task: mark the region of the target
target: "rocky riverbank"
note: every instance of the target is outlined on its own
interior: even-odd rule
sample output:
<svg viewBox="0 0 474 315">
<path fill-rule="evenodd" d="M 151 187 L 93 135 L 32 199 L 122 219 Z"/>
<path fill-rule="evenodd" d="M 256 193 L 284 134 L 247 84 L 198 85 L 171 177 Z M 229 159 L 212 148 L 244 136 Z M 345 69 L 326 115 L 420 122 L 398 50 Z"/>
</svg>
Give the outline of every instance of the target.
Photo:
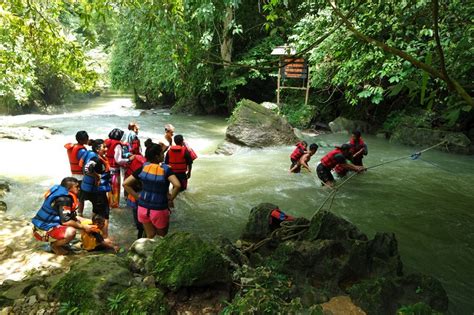
<svg viewBox="0 0 474 315">
<path fill-rule="evenodd" d="M 429 276 L 418 274 L 405 275 L 394 234 L 378 233 L 371 240 L 353 224 L 326 211 L 321 211 L 310 221 L 302 217 L 287 223 L 275 231 L 268 224 L 271 211 L 277 207 L 271 204 L 261 204 L 251 210 L 249 220 L 240 240 L 234 244 L 224 239 L 213 242 L 204 241 L 197 235 L 179 232 L 155 240 L 139 239 L 131 246 L 127 255 L 117 255 L 97 252 L 61 257 L 42 251 L 40 244 L 31 238 L 28 222 L 0 217 L 7 224 L 3 227 L 0 241 L 5 248 L 11 248 L 9 255 L 2 257 L 1 270 L 8 268 L 2 275 L 0 290 L 1 314 L 19 314 L 86 313 L 207 314 L 262 313 L 266 312 L 328 314 L 411 314 L 415 311 L 446 312 L 448 304 L 446 293 L 439 281 Z"/>
</svg>

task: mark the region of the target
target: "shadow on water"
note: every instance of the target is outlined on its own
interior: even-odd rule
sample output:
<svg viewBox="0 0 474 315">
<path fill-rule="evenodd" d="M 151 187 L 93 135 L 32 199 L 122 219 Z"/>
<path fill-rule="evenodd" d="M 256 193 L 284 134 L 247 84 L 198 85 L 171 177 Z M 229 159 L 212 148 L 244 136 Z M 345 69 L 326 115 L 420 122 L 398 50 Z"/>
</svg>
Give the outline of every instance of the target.
<svg viewBox="0 0 474 315">
<path fill-rule="evenodd" d="M 245 225 L 250 209 L 261 202 L 272 202 L 292 215 L 310 217 L 329 193 L 318 181 L 315 174 L 315 164 L 335 145 L 347 141 L 347 136 L 334 134 L 305 138 L 309 142 L 324 144 L 310 162 L 313 173 L 288 174 L 289 155 L 294 147 L 284 146 L 253 150 L 243 150 L 232 156 L 220 156 L 213 153 L 224 137 L 226 122 L 223 118 L 174 115 L 160 109 L 149 115 L 134 109 L 130 99 L 117 96 L 102 97 L 75 112 L 51 115 L 0 117 L 1 124 L 24 126 L 43 125 L 62 131 L 48 139 L 25 142 L 0 138 L 0 147 L 15 155 L 0 155 L 0 174 L 12 183 L 11 192 L 6 198 L 9 215 L 31 217 L 40 204 L 43 192 L 69 174 L 67 158 L 63 147 L 64 143 L 74 141 L 74 134 L 81 129 L 87 130 L 92 138 L 103 138 L 115 127 L 125 128 L 130 121 L 137 121 L 141 127 L 139 135 L 143 142 L 146 138 L 158 139 L 164 133 L 163 124 L 173 123 L 177 133 L 183 134 L 199 156 L 194 165 L 189 190 L 178 196 L 171 220 L 170 231 L 182 230 L 194 232 L 205 238 L 213 239 L 220 235 L 236 240 Z M 474 239 L 472 207 L 474 203 L 474 157 L 455 155 L 432 150 L 422 155 L 423 160 L 405 159 L 373 169 L 350 180 L 337 195 L 331 210 L 357 225 L 371 237 L 378 231 L 396 232 L 406 272 L 418 271 L 435 276 L 442 281 L 450 296 L 450 314 L 467 314 L 473 312 L 474 280 Z M 408 156 L 421 148 L 412 148 L 388 143 L 385 139 L 368 136 L 364 138 L 369 146 L 369 155 L 363 160 L 366 166 L 374 165 L 403 156 Z M 121 245 L 126 246 L 136 237 L 130 210 L 125 207 L 111 211 L 111 233 Z M 85 211 L 90 214 L 90 204 Z"/>
</svg>

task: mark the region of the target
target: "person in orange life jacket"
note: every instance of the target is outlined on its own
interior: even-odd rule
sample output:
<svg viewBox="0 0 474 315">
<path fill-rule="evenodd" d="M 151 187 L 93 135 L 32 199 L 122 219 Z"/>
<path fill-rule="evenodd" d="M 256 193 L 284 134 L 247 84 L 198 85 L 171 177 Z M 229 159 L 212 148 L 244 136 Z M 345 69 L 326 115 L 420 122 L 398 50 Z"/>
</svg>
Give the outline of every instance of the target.
<svg viewBox="0 0 474 315">
<path fill-rule="evenodd" d="M 81 224 L 88 224 L 91 228 L 90 232 L 81 231 L 82 246 L 85 250 L 90 251 L 98 249 L 112 249 L 116 252 L 118 251 L 119 247 L 114 244 L 110 238 L 104 238 L 101 230 L 104 226 L 105 222 L 104 218 L 96 214 L 92 220 L 84 220 Z"/>
<path fill-rule="evenodd" d="M 86 131 L 78 131 L 75 136 L 77 142 L 76 144 L 68 143 L 63 146 L 67 149 L 67 153 L 70 165 L 71 172 L 73 177 L 78 179 L 80 185 L 80 182 L 83 178 L 82 167 L 78 164 L 81 158 L 87 151 L 85 145 L 88 144 L 89 137 Z M 78 206 L 77 212 L 81 217 L 83 213 L 83 209 L 84 205 L 80 202 Z M 80 190 L 79 195 L 80 198 L 81 191 Z"/>
<path fill-rule="evenodd" d="M 136 199 L 132 195 L 127 193 L 127 197 L 126 201 L 128 206 L 132 209 L 132 211 L 134 222 L 137 229 L 137 239 L 143 238 L 144 231 L 143 224 L 138 221 L 137 210 L 138 212 L 138 203 Z M 135 159 L 131 162 L 126 170 L 124 181 L 136 171 L 142 167 L 146 160 L 141 154 L 135 155 Z M 133 188 L 137 192 L 141 191 L 141 181 L 136 181 Z M 145 147 L 149 147 L 152 143 L 151 139 L 147 139 L 145 142 Z"/>
<path fill-rule="evenodd" d="M 179 180 L 181 184 L 181 192 L 187 189 L 188 180 L 191 176 L 192 165 L 193 161 L 191 157 L 190 153 L 184 144 L 184 139 L 182 135 L 177 135 L 173 138 L 176 145 L 170 147 L 165 158 L 165 163 L 169 165 Z"/>
<path fill-rule="evenodd" d="M 307 147 L 307 142 L 305 141 L 301 141 L 296 144 L 296 148 L 295 148 L 290 156 L 291 165 L 290 166 L 290 171 L 291 173 L 291 169 L 296 165 L 302 155 L 308 152 L 306 151 Z"/>
<path fill-rule="evenodd" d="M 318 146 L 317 144 L 313 143 L 312 143 L 309 148 L 309 152 L 302 155 L 295 165 L 290 169 L 290 172 L 296 173 L 300 173 L 302 167 L 306 168 L 309 172 L 311 172 L 310 168 L 308 164 L 308 163 L 313 155 L 317 152 Z"/>
<path fill-rule="evenodd" d="M 175 129 L 173 125 L 169 124 L 167 124 L 163 127 L 165 128 L 165 133 L 163 137 L 158 142 L 162 148 L 163 155 L 164 154 L 165 154 L 169 147 L 173 145 L 173 137 Z"/>
<path fill-rule="evenodd" d="M 143 166 L 126 179 L 123 185 L 125 190 L 135 198 L 138 202 L 138 220 L 143 224 L 147 238 L 152 238 L 157 234 L 164 237 L 168 233 L 170 209 L 173 207 L 173 201 L 177 195 L 180 189 L 180 182 L 170 167 L 163 163 L 163 153 L 160 145 L 155 143 L 149 143 L 145 153 L 147 161 Z M 142 185 L 142 191 L 139 193 L 133 188 L 138 180 Z M 173 186 L 170 194 L 169 189 L 170 182 Z"/>
<path fill-rule="evenodd" d="M 76 229 L 90 231 L 90 227 L 81 224 L 80 221 L 84 219 L 76 215 L 75 209 L 77 205 L 77 195 L 79 191 L 79 183 L 77 179 L 72 177 L 67 177 L 62 180 L 60 185 L 53 186 L 45 195 L 45 200 L 33 219 L 32 222 L 34 226 L 33 230 L 33 234 L 35 238 L 41 241 L 49 241 L 51 238 L 55 240 L 51 244 L 51 248 L 55 254 L 64 255 L 69 252 L 63 247 L 74 239 L 76 234 Z"/>
<path fill-rule="evenodd" d="M 83 203 L 88 199 L 92 204 L 93 217 L 97 215 L 103 216 L 105 220 L 104 227 L 101 229 L 105 238 L 108 238 L 108 231 L 110 207 L 108 202 L 107 193 L 111 190 L 110 181 L 110 169 L 108 161 L 106 157 L 106 148 L 103 140 L 99 139 L 95 140 L 91 140 L 92 151 L 88 151 L 85 157 L 80 161 L 83 166 L 84 178 L 81 185 Z"/>
<path fill-rule="evenodd" d="M 122 142 L 128 145 L 128 152 L 132 154 L 141 154 L 141 146 L 140 141 L 138 137 L 139 128 L 138 124 L 134 122 L 130 122 L 128 125 L 128 131 L 124 133 L 121 139 Z"/>
<path fill-rule="evenodd" d="M 367 146 L 361 137 L 361 132 L 355 129 L 352 133 L 349 143 L 351 146 L 350 150 L 351 156 L 349 158 L 354 165 L 362 166 L 363 164 L 362 162 L 363 156 L 368 154 L 368 150 Z M 335 169 L 335 171 L 339 177 L 343 177 L 347 174 L 347 170 L 342 168 L 338 165 Z"/>
<path fill-rule="evenodd" d="M 347 144 L 344 144 L 326 154 L 321 160 L 316 169 L 319 179 L 326 185 L 330 187 L 334 186 L 334 178 L 331 173 L 332 169 L 339 165 L 344 169 L 354 171 L 358 173 L 366 169 L 362 166 L 358 166 L 351 164 L 347 163 L 347 160 L 351 155 L 350 151 L 351 145 Z"/>
<path fill-rule="evenodd" d="M 110 166 L 111 180 L 111 190 L 109 193 L 109 203 L 111 208 L 119 208 L 121 181 L 120 168 L 125 167 L 128 163 L 134 159 L 134 155 L 128 153 L 124 154 L 123 143 L 120 141 L 124 133 L 123 130 L 116 128 L 109 133 L 109 138 L 105 140 L 105 144 L 107 148 L 106 156 Z"/>
</svg>

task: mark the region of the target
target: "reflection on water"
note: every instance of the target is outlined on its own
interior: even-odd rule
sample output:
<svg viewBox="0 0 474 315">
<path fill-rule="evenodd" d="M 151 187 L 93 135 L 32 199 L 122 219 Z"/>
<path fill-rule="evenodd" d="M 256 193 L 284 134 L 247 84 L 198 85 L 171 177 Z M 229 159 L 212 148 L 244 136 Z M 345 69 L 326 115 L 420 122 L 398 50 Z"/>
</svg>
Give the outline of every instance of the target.
<svg viewBox="0 0 474 315">
<path fill-rule="evenodd" d="M 315 165 L 323 155 L 332 149 L 331 145 L 347 141 L 346 135 L 327 135 L 305 138 L 309 142 L 324 144 L 310 161 L 313 173 L 288 174 L 289 155 L 294 147 L 285 146 L 254 150 L 243 150 L 232 156 L 221 156 L 212 154 L 224 137 L 226 122 L 223 118 L 171 115 L 162 109 L 146 115 L 134 109 L 128 98 L 110 96 L 79 107 L 73 113 L 49 115 L 27 115 L 12 117 L 0 117 L 0 124 L 25 126 L 44 125 L 62 131 L 49 139 L 27 142 L 1 139 L 0 175 L 12 183 L 11 192 L 6 199 L 10 215 L 30 217 L 40 205 L 43 192 L 69 174 L 68 164 L 64 144 L 73 141 L 76 131 L 84 129 L 94 138 L 105 138 L 110 130 L 116 127 L 126 128 L 129 121 L 137 121 L 141 127 L 139 135 L 143 141 L 147 138 L 157 139 L 162 136 L 166 122 L 175 125 L 177 134 L 182 133 L 199 156 L 194 165 L 188 191 L 178 196 L 172 216 L 170 230 L 192 231 L 210 239 L 222 234 L 235 240 L 244 226 L 250 209 L 260 202 L 273 202 L 292 215 L 310 217 L 329 193 L 321 186 L 315 175 Z M 420 271 L 434 276 L 442 281 L 450 296 L 450 313 L 455 314 L 467 314 L 473 312 L 474 280 L 474 241 L 472 205 L 474 201 L 474 161 L 473 157 L 454 155 L 430 150 L 422 155 L 422 160 L 405 159 L 373 169 L 350 180 L 337 195 L 331 210 L 359 226 L 361 230 L 371 236 L 377 231 L 395 232 L 397 236 L 406 271 Z M 386 140 L 368 136 L 364 137 L 369 146 L 369 154 L 363 161 L 368 167 L 403 156 L 408 156 L 416 150 L 412 148 L 390 144 Z M 111 211 L 111 233 L 121 245 L 127 245 L 136 237 L 129 209 L 125 207 Z M 86 205 L 86 213 L 90 213 L 90 205 Z"/>
</svg>

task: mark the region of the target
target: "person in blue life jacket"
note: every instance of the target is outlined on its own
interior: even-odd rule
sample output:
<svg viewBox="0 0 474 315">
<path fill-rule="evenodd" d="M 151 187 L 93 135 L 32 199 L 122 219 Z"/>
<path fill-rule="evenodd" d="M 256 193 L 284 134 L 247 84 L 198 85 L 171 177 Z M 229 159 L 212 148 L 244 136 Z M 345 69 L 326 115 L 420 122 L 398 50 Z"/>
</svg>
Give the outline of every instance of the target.
<svg viewBox="0 0 474 315">
<path fill-rule="evenodd" d="M 33 236 L 40 241 L 51 241 L 51 248 L 54 253 L 60 255 L 66 255 L 69 251 L 64 247 L 75 238 L 77 229 L 89 232 L 91 227 L 81 224 L 82 218 L 77 216 L 76 209 L 78 203 L 77 198 L 79 190 L 79 183 L 77 179 L 73 177 L 67 177 L 62 180 L 60 185 L 56 185 L 50 188 L 45 194 L 45 199 L 41 207 L 32 220 L 33 226 Z"/>
<path fill-rule="evenodd" d="M 177 195 L 181 187 L 180 182 L 172 170 L 167 164 L 163 163 L 163 155 L 162 146 L 155 143 L 151 143 L 147 141 L 149 144 L 145 152 L 146 161 L 143 166 L 126 179 L 123 185 L 124 189 L 138 201 L 138 207 L 137 211 L 138 221 L 143 224 L 147 238 L 154 238 L 155 235 L 165 236 L 168 232 L 170 211 L 169 209 L 174 207 L 173 201 Z M 138 180 L 142 185 L 142 189 L 139 193 L 134 189 Z M 173 186 L 171 193 L 169 190 L 170 182 Z"/>
<path fill-rule="evenodd" d="M 83 168 L 84 177 L 81 186 L 82 193 L 81 194 L 83 204 L 87 199 L 92 203 L 93 209 L 92 207 L 93 216 L 98 215 L 102 216 L 105 220 L 102 230 L 104 238 L 108 238 L 108 230 L 110 209 L 107 194 L 111 189 L 110 168 L 106 155 L 106 151 L 107 149 L 102 139 L 90 140 L 92 150 L 87 152 L 86 156 L 80 161 Z"/>
</svg>

